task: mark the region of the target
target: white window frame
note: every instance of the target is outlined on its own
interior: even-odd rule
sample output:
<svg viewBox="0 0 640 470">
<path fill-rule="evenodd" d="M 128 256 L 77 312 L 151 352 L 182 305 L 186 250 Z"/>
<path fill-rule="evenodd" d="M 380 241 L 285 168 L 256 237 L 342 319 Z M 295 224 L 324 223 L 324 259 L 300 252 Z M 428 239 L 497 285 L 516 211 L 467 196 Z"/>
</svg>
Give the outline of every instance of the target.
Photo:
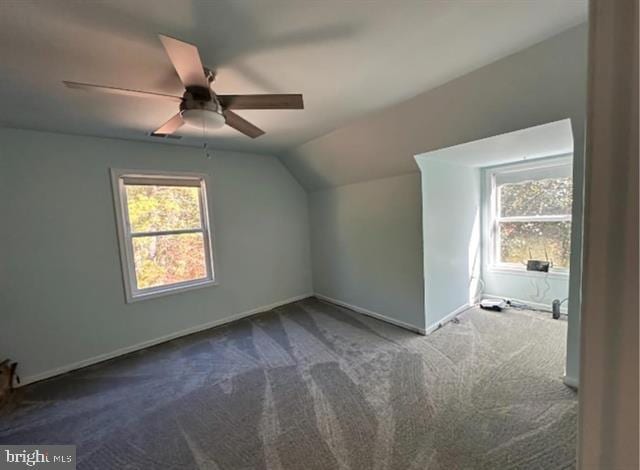
<svg viewBox="0 0 640 470">
<path fill-rule="evenodd" d="M 527 271 L 525 264 L 505 263 L 499 261 L 500 245 L 499 222 L 526 222 L 530 221 L 543 222 L 556 222 L 565 221 L 572 222 L 572 214 L 565 215 L 537 216 L 499 217 L 499 198 L 496 181 L 498 175 L 512 173 L 521 173 L 525 175 L 545 168 L 551 171 L 558 166 L 558 171 L 569 166 L 569 174 L 572 174 L 572 155 L 565 155 L 555 157 L 539 159 L 532 161 L 526 161 L 495 167 L 485 168 L 484 189 L 484 216 L 483 243 L 487 269 L 492 272 L 524 275 L 534 277 L 544 276 L 559 277 L 568 277 L 569 269 L 563 267 L 559 268 L 551 266 L 548 273 L 531 271 Z"/>
<path fill-rule="evenodd" d="M 217 284 L 215 276 L 212 237 L 207 199 L 206 183 L 207 175 L 198 173 L 168 172 L 141 170 L 111 169 L 111 175 L 115 209 L 118 238 L 126 301 L 128 303 L 205 287 Z M 142 236 L 182 234 L 185 233 L 202 233 L 204 241 L 206 276 L 200 279 L 141 289 L 137 287 L 133 248 L 133 238 Z M 201 219 L 201 228 L 195 229 L 164 230 L 149 232 L 131 232 L 125 187 L 126 183 L 139 183 L 153 185 L 165 185 L 198 187 Z"/>
</svg>

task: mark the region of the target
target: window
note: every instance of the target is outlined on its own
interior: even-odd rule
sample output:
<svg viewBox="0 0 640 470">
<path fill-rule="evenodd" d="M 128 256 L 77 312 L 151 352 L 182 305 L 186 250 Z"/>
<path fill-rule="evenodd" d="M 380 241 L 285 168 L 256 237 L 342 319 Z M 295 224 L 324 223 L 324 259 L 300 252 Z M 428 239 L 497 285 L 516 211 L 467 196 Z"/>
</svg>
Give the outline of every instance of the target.
<svg viewBox="0 0 640 470">
<path fill-rule="evenodd" d="M 204 175 L 151 173 L 136 171 L 112 170 L 112 177 L 126 296 L 127 302 L 214 284 L 214 279 L 205 180 Z"/>
<path fill-rule="evenodd" d="M 561 274 L 569 273 L 570 251 L 572 190 L 572 168 L 570 158 L 563 157 L 543 160 L 532 163 L 528 162 L 486 170 L 487 181 L 488 209 L 485 213 L 488 219 L 487 236 L 489 264 L 490 268 L 524 271 L 527 259 L 548 260 L 551 264 L 551 271 Z"/>
</svg>

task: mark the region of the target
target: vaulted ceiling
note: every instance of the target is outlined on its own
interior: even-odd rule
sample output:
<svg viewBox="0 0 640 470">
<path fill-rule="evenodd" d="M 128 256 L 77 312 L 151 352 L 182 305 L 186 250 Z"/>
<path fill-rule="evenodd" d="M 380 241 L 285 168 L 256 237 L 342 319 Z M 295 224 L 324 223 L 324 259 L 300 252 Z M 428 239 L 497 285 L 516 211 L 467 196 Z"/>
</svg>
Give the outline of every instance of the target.
<svg viewBox="0 0 640 470">
<path fill-rule="evenodd" d="M 81 134 L 152 141 L 147 134 L 176 112 L 175 103 L 129 97 L 83 93 L 62 87 L 62 79 L 178 94 L 183 90 L 156 35 L 161 32 L 198 45 L 205 65 L 219 70 L 215 88 L 218 93 L 304 93 L 304 111 L 244 111 L 239 113 L 266 131 L 266 135 L 253 141 L 229 128 L 210 132 L 206 137 L 211 147 L 274 153 L 293 148 L 346 124 L 367 113 L 393 105 L 582 22 L 586 17 L 586 1 L 556 0 L 517 1 L 374 1 L 224 0 L 210 1 L 152 0 L 85 2 L 61 0 L 3 1 L 0 7 L 0 125 Z M 201 144 L 203 136 L 184 130 L 179 146 Z"/>
</svg>

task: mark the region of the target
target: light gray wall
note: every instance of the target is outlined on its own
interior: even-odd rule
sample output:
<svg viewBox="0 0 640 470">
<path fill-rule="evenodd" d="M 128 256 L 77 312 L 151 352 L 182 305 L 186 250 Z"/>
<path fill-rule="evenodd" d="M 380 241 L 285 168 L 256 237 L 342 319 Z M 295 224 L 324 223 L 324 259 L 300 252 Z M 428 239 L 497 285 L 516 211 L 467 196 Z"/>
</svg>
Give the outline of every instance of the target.
<svg viewBox="0 0 640 470">
<path fill-rule="evenodd" d="M 207 160 L 200 149 L 5 129 L 0 131 L 0 173 L 2 234 L 0 309 L 2 316 L 0 331 L 0 356 L 18 360 L 23 378 L 33 376 L 86 359 L 311 292 L 308 210 L 307 194 L 275 157 L 213 151 L 213 159 Z M 213 227 L 216 271 L 220 285 L 125 305 L 109 171 L 110 167 L 204 172 L 209 175 L 208 195 Z"/>
<path fill-rule="evenodd" d="M 554 299 L 564 300 L 568 297 L 569 289 L 569 276 L 547 276 L 546 280 L 539 275 L 524 273 L 513 274 L 497 272 L 492 272 L 483 265 L 483 280 L 485 284 L 485 293 L 490 297 L 498 296 L 496 297 L 506 298 L 523 301 L 535 307 L 543 307 L 550 310 Z M 562 305 L 562 310 L 566 312 L 567 300 Z"/>
<path fill-rule="evenodd" d="M 425 329 L 423 302 L 422 257 L 420 182 L 419 173 L 377 180 L 309 193 L 310 210 L 314 289 L 316 293 L 381 314 L 419 329 Z"/>
<path fill-rule="evenodd" d="M 471 298 L 475 297 L 475 289 L 480 273 L 480 169 L 472 167 L 448 163 L 426 157 L 418 162 L 422 176 L 422 189 L 425 301 L 426 323 L 428 329 L 437 326 L 442 319 L 457 309 L 468 304 Z"/>
</svg>

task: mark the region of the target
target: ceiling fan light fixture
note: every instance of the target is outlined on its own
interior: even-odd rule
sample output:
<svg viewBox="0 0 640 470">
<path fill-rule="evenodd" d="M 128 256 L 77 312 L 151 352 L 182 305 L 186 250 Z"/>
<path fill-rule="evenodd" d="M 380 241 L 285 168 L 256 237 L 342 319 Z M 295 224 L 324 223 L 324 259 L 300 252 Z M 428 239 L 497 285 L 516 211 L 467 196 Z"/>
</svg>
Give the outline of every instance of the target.
<svg viewBox="0 0 640 470">
<path fill-rule="evenodd" d="M 212 110 L 204 109 L 187 109 L 182 112 L 182 117 L 186 125 L 196 128 L 202 129 L 203 127 L 206 129 L 217 129 L 222 128 L 225 124 L 225 117 L 220 113 Z"/>
</svg>

